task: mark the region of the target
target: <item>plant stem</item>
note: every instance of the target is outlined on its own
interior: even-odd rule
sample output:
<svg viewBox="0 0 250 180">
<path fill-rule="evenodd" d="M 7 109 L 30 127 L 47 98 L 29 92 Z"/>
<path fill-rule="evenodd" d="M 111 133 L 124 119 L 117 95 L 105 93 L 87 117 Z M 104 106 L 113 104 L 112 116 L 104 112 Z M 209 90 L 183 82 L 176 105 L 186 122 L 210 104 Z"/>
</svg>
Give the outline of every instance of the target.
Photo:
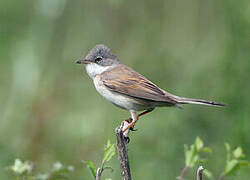
<svg viewBox="0 0 250 180">
<path fill-rule="evenodd" d="M 180 179 L 181 180 L 183 180 L 185 174 L 188 168 L 188 166 L 185 166 L 181 172 Z"/>
<path fill-rule="evenodd" d="M 201 166 L 200 165 L 197 171 L 197 180 L 202 180 L 202 175 L 204 168 Z"/>
<path fill-rule="evenodd" d="M 101 177 L 103 170 L 102 168 L 98 168 L 96 174 L 96 180 L 101 180 Z"/>
</svg>

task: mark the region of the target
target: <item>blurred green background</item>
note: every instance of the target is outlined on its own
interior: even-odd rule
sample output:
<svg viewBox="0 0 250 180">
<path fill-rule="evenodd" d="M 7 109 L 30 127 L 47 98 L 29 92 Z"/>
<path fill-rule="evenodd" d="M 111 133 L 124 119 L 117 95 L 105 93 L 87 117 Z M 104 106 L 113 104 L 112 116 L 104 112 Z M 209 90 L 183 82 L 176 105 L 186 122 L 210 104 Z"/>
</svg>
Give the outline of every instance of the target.
<svg viewBox="0 0 250 180">
<path fill-rule="evenodd" d="M 113 53 L 119 57 L 121 61 L 147 77 L 162 88 L 177 95 L 215 100 L 229 105 L 225 108 L 216 108 L 193 105 L 184 106 L 184 110 L 173 108 L 160 108 L 140 120 L 136 126 L 139 130 L 131 134 L 131 141 L 129 145 L 129 153 L 133 179 L 176 179 L 184 165 L 183 144 L 192 144 L 196 136 L 200 136 L 213 151 L 207 168 L 217 173 L 222 172 L 226 157 L 224 142 L 229 142 L 233 147 L 241 145 L 248 159 L 250 159 L 250 58 L 250 0 L 211 0 L 207 1 L 197 0 L 182 1 L 178 0 L 139 1 L 111 0 L 100 1 L 96 0 L 35 0 L 10 1 L 0 0 L 0 73 L 0 179 L 10 179 L 3 168 L 13 163 L 15 158 L 34 161 L 36 169 L 43 171 L 56 161 L 75 166 L 76 171 L 72 175 L 72 179 L 92 179 L 81 160 L 91 160 L 100 165 L 103 154 L 103 147 L 108 138 L 115 142 L 114 129 L 130 114 L 112 105 L 98 94 L 82 66 L 74 64 L 74 60 L 85 55 L 96 44 L 102 43 L 110 47 Z M 120 179 L 119 162 L 114 158 L 111 163 L 114 173 L 105 172 L 104 176 Z M 249 169 L 243 169 L 236 179 L 249 179 Z M 192 170 L 187 177 L 193 178 Z"/>
</svg>

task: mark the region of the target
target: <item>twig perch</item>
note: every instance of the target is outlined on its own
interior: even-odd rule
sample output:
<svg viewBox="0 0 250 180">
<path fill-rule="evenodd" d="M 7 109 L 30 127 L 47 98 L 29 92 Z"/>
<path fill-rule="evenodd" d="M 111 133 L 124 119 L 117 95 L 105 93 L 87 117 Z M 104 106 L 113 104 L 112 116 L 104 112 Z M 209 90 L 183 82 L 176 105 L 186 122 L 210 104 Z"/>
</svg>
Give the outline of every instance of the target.
<svg viewBox="0 0 250 180">
<path fill-rule="evenodd" d="M 201 166 L 200 165 L 197 171 L 197 180 L 202 180 L 202 175 L 204 168 Z"/>
<path fill-rule="evenodd" d="M 96 174 L 96 180 L 101 180 L 101 177 L 103 169 L 99 168 L 98 167 Z"/>
<path fill-rule="evenodd" d="M 204 168 L 202 166 L 198 166 L 200 167 L 197 169 L 197 180 L 202 180 L 202 175 Z M 180 180 L 183 180 L 184 178 L 184 176 L 188 168 L 188 166 L 185 166 L 182 171 L 180 176 Z"/>
<path fill-rule="evenodd" d="M 117 130 L 116 131 L 117 143 L 116 145 L 118 154 L 118 158 L 120 162 L 120 166 L 122 178 L 122 180 L 130 180 L 132 179 L 131 176 L 129 162 L 128 156 L 127 143 L 123 135 L 122 128 L 123 127 L 119 127 L 115 129 Z"/>
</svg>

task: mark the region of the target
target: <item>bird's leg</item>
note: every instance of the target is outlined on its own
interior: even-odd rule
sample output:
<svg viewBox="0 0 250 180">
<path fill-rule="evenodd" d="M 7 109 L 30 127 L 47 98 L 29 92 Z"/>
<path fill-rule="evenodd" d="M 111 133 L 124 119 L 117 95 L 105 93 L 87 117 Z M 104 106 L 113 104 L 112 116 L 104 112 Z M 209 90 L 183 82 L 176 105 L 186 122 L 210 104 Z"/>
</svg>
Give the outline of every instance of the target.
<svg viewBox="0 0 250 180">
<path fill-rule="evenodd" d="M 152 109 L 148 109 L 150 110 L 147 110 L 139 114 L 138 113 L 138 117 L 137 120 L 138 120 L 140 116 L 144 115 L 154 110 Z M 132 118 L 131 117 L 123 121 L 123 125 L 124 125 L 124 121 L 128 122 L 126 123 L 131 123 L 132 122 Z M 135 122 L 130 126 L 132 127 L 129 127 L 131 131 L 135 131 L 133 127 L 135 123 Z M 124 129 L 123 133 L 125 131 Z"/>
<path fill-rule="evenodd" d="M 152 109 L 148 109 L 150 110 L 147 110 L 139 114 L 138 117 L 139 117 L 148 113 L 154 110 Z"/>
<path fill-rule="evenodd" d="M 129 134 L 129 131 L 132 126 L 134 126 L 135 122 L 138 120 L 138 116 L 135 111 L 130 111 L 132 122 L 129 122 L 125 120 L 124 122 L 123 120 L 122 126 L 123 124 L 122 132 L 123 130 L 123 135 L 127 138 Z"/>
<path fill-rule="evenodd" d="M 142 113 L 138 114 L 138 118 L 139 117 L 148 113 L 154 110 L 152 109 L 148 109 L 150 110 L 143 111 Z M 126 122 L 130 123 L 132 122 L 132 118 L 131 117 L 123 121 L 128 121 Z"/>
<path fill-rule="evenodd" d="M 127 142 L 128 144 L 130 140 L 129 136 L 128 138 L 129 132 L 130 130 L 135 131 L 134 128 L 134 126 L 136 122 L 139 118 L 139 117 L 148 113 L 154 110 L 152 109 L 148 109 L 150 110 L 147 110 L 137 115 L 135 111 L 130 111 L 131 115 L 131 118 L 129 118 L 123 121 L 122 124 L 122 129 L 124 137 Z"/>
</svg>

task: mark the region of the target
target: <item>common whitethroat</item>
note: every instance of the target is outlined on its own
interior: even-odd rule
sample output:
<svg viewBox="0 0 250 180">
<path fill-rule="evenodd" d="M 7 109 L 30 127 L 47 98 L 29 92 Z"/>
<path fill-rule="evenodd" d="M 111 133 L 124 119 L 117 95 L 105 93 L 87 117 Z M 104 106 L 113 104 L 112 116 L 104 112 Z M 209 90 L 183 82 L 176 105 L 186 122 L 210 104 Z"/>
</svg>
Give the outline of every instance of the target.
<svg viewBox="0 0 250 180">
<path fill-rule="evenodd" d="M 108 47 L 104 45 L 97 45 L 93 48 L 92 48 L 85 58 L 76 61 L 77 64 L 85 64 L 87 73 L 92 79 L 94 83 L 96 90 L 105 98 L 113 104 L 121 108 L 128 110 L 132 117 L 124 121 L 125 125 L 123 127 L 123 133 L 125 137 L 128 137 L 129 129 L 133 129 L 135 123 L 139 117 L 147 113 L 152 111 L 155 107 L 169 107 L 171 106 L 180 107 L 181 104 L 196 104 L 212 106 L 225 106 L 224 104 L 212 101 L 197 99 L 181 97 L 171 94 L 164 90 L 160 88 L 140 74 L 135 71 L 129 67 L 121 63 L 119 59 L 114 55 L 113 55 Z M 144 111 L 143 113 L 137 114 L 138 111 Z"/>
</svg>

